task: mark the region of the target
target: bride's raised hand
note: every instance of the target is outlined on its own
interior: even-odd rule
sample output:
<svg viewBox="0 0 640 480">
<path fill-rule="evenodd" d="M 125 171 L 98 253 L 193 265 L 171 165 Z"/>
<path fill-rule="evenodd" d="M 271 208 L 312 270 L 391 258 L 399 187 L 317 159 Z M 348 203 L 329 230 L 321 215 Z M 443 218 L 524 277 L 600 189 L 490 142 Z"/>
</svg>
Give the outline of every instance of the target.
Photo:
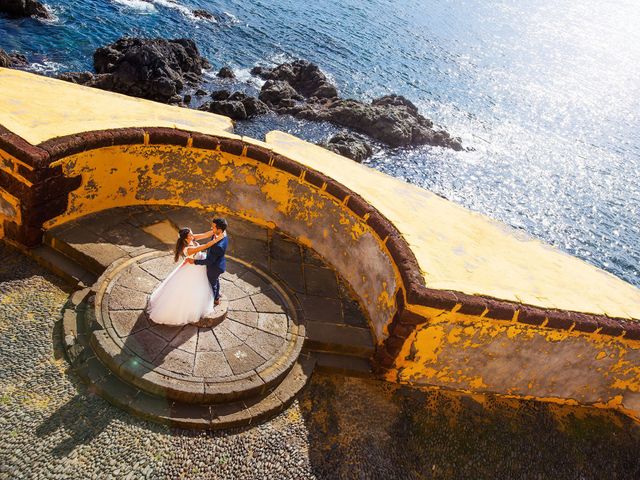
<svg viewBox="0 0 640 480">
<path fill-rule="evenodd" d="M 208 231 L 203 233 L 197 234 L 193 234 L 195 240 L 199 240 L 203 238 L 210 237 L 213 235 L 213 229 L 211 229 Z"/>
</svg>

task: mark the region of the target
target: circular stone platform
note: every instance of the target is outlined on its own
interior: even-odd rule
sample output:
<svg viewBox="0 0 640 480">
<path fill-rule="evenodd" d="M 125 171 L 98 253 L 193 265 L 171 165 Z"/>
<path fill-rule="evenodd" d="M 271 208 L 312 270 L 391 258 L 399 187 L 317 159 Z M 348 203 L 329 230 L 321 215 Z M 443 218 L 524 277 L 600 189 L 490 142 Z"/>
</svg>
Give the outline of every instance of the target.
<svg viewBox="0 0 640 480">
<path fill-rule="evenodd" d="M 154 252 L 116 262 L 99 279 L 95 301 L 95 320 L 102 327 L 92 332 L 91 343 L 97 355 L 114 373 L 135 386 L 150 393 L 188 403 L 215 403 L 254 396 L 268 391 L 281 381 L 297 360 L 304 341 L 304 329 L 291 299 L 274 279 L 239 260 L 228 257 L 227 270 L 221 277 L 221 292 L 226 315 L 211 327 L 158 325 L 153 323 L 145 312 L 149 294 L 176 267 L 171 254 Z"/>
</svg>

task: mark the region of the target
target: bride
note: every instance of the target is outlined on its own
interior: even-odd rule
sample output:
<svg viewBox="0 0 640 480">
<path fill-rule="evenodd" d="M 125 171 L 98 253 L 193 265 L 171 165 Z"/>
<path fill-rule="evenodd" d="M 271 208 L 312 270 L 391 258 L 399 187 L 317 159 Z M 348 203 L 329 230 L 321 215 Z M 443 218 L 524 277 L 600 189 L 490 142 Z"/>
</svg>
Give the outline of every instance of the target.
<svg viewBox="0 0 640 480">
<path fill-rule="evenodd" d="M 167 278 L 154 290 L 150 297 L 147 309 L 150 318 L 155 324 L 182 325 L 198 322 L 202 316 L 214 308 L 213 292 L 206 274 L 206 267 L 183 262 L 171 272 Z M 206 257 L 204 250 L 223 239 L 226 233 L 215 237 L 208 243 L 200 245 L 195 241 L 212 235 L 212 230 L 199 234 L 195 234 L 188 228 L 182 228 L 175 246 L 174 261 L 177 262 L 182 257 L 198 259 L 202 259 Z"/>
</svg>

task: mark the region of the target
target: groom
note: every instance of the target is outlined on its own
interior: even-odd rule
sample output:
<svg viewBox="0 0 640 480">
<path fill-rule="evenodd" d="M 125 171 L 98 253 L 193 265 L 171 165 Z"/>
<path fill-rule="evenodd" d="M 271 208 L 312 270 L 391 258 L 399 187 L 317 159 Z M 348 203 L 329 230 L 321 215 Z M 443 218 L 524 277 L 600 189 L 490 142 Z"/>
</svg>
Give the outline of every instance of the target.
<svg viewBox="0 0 640 480">
<path fill-rule="evenodd" d="M 215 305 L 220 305 L 220 289 L 219 276 L 226 271 L 226 262 L 225 255 L 228 244 L 228 238 L 225 236 L 222 240 L 211 246 L 207 251 L 206 258 L 201 260 L 187 259 L 188 263 L 199 265 L 206 265 L 207 277 L 212 287 L 214 296 L 214 301 Z M 227 221 L 223 218 L 214 218 L 212 221 L 212 230 L 214 236 L 223 235 L 228 226 Z"/>
</svg>

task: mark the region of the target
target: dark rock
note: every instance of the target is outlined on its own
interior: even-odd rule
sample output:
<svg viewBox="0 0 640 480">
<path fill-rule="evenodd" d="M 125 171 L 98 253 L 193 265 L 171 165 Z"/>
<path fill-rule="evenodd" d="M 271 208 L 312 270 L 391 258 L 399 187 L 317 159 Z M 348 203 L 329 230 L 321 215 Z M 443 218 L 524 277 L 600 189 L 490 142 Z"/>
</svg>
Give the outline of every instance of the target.
<svg viewBox="0 0 640 480">
<path fill-rule="evenodd" d="M 244 101 L 249 98 L 252 98 L 243 92 L 237 91 L 229 95 L 228 99 L 231 100 Z"/>
<path fill-rule="evenodd" d="M 338 154 L 354 160 L 360 162 L 372 155 L 373 150 L 363 137 L 350 133 L 346 131 L 342 131 L 330 138 L 327 143 L 322 146 Z"/>
<path fill-rule="evenodd" d="M 260 100 L 249 96 L 242 92 L 236 92 L 232 93 L 227 90 L 212 91 L 211 97 L 214 100 L 203 105 L 200 109 L 211 112 L 226 115 L 236 120 L 240 120 L 267 113 L 271 110 Z M 238 106 L 238 102 L 242 107 Z"/>
<path fill-rule="evenodd" d="M 375 106 L 391 106 L 406 107 L 409 111 L 415 115 L 418 115 L 418 108 L 410 101 L 404 97 L 396 94 L 390 94 L 373 100 L 371 104 Z"/>
<path fill-rule="evenodd" d="M 248 97 L 242 101 L 242 102 L 249 118 L 252 117 L 269 113 L 270 109 L 265 103 L 258 99 L 253 97 Z"/>
<path fill-rule="evenodd" d="M 221 68 L 217 74 L 218 78 L 227 78 L 231 79 L 235 78 L 235 74 L 234 73 L 230 67 L 225 66 Z"/>
<path fill-rule="evenodd" d="M 219 100 L 215 100 L 205 104 L 200 107 L 200 110 L 208 111 L 214 113 L 227 116 L 235 120 L 243 120 L 247 118 L 247 113 L 243 103 L 239 101 Z"/>
<path fill-rule="evenodd" d="M 15 53 L 7 54 L 4 50 L 0 49 L 0 67 L 8 68 L 23 67 L 28 66 L 28 62 L 25 56 L 20 54 Z"/>
<path fill-rule="evenodd" d="M 196 9 L 192 11 L 193 15 L 198 18 L 209 19 L 213 19 L 215 18 L 213 14 L 203 9 Z"/>
<path fill-rule="evenodd" d="M 183 99 L 184 104 L 189 104 L 191 102 L 192 98 L 192 96 L 187 94 L 187 95 L 184 96 Z"/>
<path fill-rule="evenodd" d="M 5 13 L 12 17 L 19 18 L 32 16 L 47 19 L 51 18 L 51 15 L 45 6 L 41 3 L 35 0 L 0 0 L 0 12 Z"/>
<path fill-rule="evenodd" d="M 338 96 L 337 89 L 328 79 L 318 66 L 310 62 L 303 60 L 296 60 L 296 61 L 279 65 L 273 69 L 269 69 L 264 67 L 255 67 L 251 71 L 252 74 L 257 75 L 267 80 L 283 81 L 287 83 L 291 86 L 300 94 L 307 98 L 313 97 L 320 98 L 332 98 Z"/>
<path fill-rule="evenodd" d="M 208 93 L 204 90 L 202 89 L 198 89 L 195 91 L 195 95 L 198 96 L 203 96 L 207 94 Z"/>
<path fill-rule="evenodd" d="M 90 84 L 95 78 L 95 75 L 89 72 L 66 72 L 59 74 L 56 78 L 67 81 L 73 83 L 84 85 Z"/>
<path fill-rule="evenodd" d="M 185 72 L 183 76 L 184 80 L 189 83 L 194 84 L 200 81 L 201 77 L 201 75 L 194 72 Z"/>
<path fill-rule="evenodd" d="M 352 129 L 363 133 L 392 147 L 397 147 L 426 144 L 452 148 L 456 150 L 463 150 L 459 139 L 453 138 L 446 132 L 435 130 L 431 121 L 419 114 L 416 107 L 403 97 L 392 95 L 374 100 L 371 104 L 349 99 L 339 99 L 324 103 L 309 104 L 307 108 L 298 112 L 296 116 L 310 120 L 325 121 Z"/>
<path fill-rule="evenodd" d="M 284 81 L 276 80 L 268 80 L 262 87 L 259 95 L 259 99 L 274 109 L 285 108 L 295 105 L 295 100 L 300 101 L 304 99 L 290 84 Z"/>
<path fill-rule="evenodd" d="M 250 70 L 250 74 L 256 76 L 263 78 L 272 71 L 272 69 L 267 67 L 261 66 L 255 66 Z"/>
<path fill-rule="evenodd" d="M 94 65 L 97 75 L 84 75 L 79 72 L 65 78 L 71 81 L 94 87 L 138 97 L 169 103 L 178 103 L 183 100 L 179 94 L 187 83 L 194 83 L 200 80 L 203 68 L 210 68 L 210 63 L 200 55 L 194 42 L 187 39 L 168 40 L 164 39 L 146 39 L 125 37 L 108 46 L 98 48 L 94 54 Z"/>
<path fill-rule="evenodd" d="M 337 89 L 327 78 L 316 65 L 302 59 L 272 68 L 256 66 L 250 72 L 268 81 L 261 88 L 259 98 L 279 114 L 288 114 L 304 119 L 316 121 L 325 121 L 363 133 L 392 147 L 397 147 L 428 144 L 462 150 L 460 139 L 451 137 L 447 132 L 435 129 L 432 121 L 419 114 L 418 108 L 409 100 L 399 95 L 387 95 L 374 100 L 369 105 L 356 100 L 338 98 Z M 354 147 L 353 151 L 341 143 L 333 147 L 346 156 L 361 156 L 362 149 Z"/>
<path fill-rule="evenodd" d="M 228 90 L 219 90 L 212 92 L 210 96 L 214 100 L 224 100 L 228 99 L 231 95 L 231 92 Z"/>
</svg>

